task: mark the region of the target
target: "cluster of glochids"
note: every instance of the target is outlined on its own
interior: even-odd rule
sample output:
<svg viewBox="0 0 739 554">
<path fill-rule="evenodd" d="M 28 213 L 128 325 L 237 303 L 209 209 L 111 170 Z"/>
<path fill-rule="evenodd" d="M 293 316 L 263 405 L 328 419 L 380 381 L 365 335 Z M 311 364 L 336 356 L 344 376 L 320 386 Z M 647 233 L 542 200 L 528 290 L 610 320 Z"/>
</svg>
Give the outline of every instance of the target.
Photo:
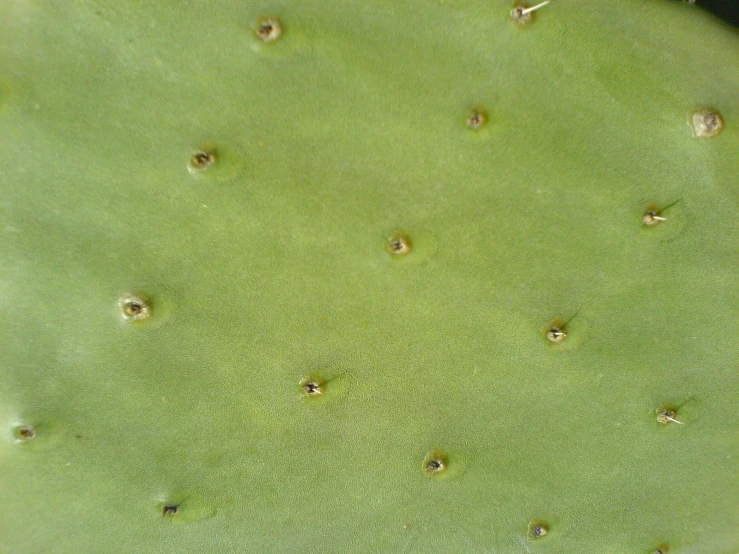
<svg viewBox="0 0 739 554">
<path fill-rule="evenodd" d="M 551 3 L 552 0 L 546 0 L 533 6 L 520 5 L 513 8 L 510 12 L 510 16 L 514 22 L 520 25 L 525 25 L 533 21 L 535 11 Z"/>
</svg>

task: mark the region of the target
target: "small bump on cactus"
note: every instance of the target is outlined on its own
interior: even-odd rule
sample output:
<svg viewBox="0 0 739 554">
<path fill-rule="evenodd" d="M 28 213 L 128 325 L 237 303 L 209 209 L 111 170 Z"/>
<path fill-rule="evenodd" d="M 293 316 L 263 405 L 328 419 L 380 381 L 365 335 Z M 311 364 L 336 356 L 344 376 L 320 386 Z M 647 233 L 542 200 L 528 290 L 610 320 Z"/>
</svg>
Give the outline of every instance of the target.
<svg viewBox="0 0 739 554">
<path fill-rule="evenodd" d="M 529 537 L 533 539 L 539 539 L 546 536 L 548 533 L 548 528 L 547 524 L 541 521 L 534 521 L 529 524 L 529 528 L 528 533 Z"/>
<path fill-rule="evenodd" d="M 473 129 L 477 129 L 484 125 L 487 118 L 485 112 L 478 110 L 473 110 L 468 116 L 466 120 L 466 124 L 469 128 Z"/>
<path fill-rule="evenodd" d="M 15 435 L 18 440 L 24 442 L 32 440 L 36 437 L 36 431 L 32 426 L 28 425 L 23 425 L 15 428 Z"/>
<path fill-rule="evenodd" d="M 423 462 L 423 466 L 422 467 L 427 476 L 432 477 L 437 477 L 443 474 L 448 468 L 449 462 L 447 456 L 441 451 L 437 449 L 434 449 L 427 454 Z"/>
<path fill-rule="evenodd" d="M 700 138 L 709 138 L 717 136 L 723 128 L 723 120 L 717 111 L 709 108 L 703 108 L 692 113 L 690 119 L 690 123 L 694 136 Z"/>
<path fill-rule="evenodd" d="M 278 18 L 274 17 L 262 17 L 257 20 L 255 27 L 255 34 L 263 43 L 268 43 L 276 41 L 282 35 L 282 27 Z"/>
<path fill-rule="evenodd" d="M 150 301 L 142 293 L 125 293 L 119 300 L 119 306 L 121 311 L 122 317 L 126 320 L 134 322 L 143 321 L 147 319 L 151 316 L 151 310 Z"/>
</svg>

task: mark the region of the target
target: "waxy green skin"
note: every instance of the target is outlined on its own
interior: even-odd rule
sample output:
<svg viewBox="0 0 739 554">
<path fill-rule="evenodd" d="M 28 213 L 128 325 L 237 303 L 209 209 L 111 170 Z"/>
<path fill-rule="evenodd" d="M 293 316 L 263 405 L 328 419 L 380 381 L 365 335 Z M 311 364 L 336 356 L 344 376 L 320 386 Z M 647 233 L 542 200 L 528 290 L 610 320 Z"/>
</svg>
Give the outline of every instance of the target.
<svg viewBox="0 0 739 554">
<path fill-rule="evenodd" d="M 0 4 L 0 419 L 0 552 L 202 552 L 633 553 L 732 554 L 739 550 L 736 473 L 737 186 L 739 46 L 736 32 L 690 5 L 666 1 L 556 1 L 537 11 L 531 24 L 518 28 L 508 16 L 513 5 L 498 0 L 390 1 L 163 2 L 6 0 Z M 700 107 L 719 111 L 725 127 L 715 138 L 693 138 L 688 117 Z M 146 297 L 151 317 L 125 320 L 118 300 L 127 293 Z M 263 16 L 279 18 L 283 33 L 268 45 L 256 38 L 255 23 Z M 199 147 L 215 151 L 215 162 L 202 171 L 187 170 Z M 560 317 L 567 335 L 559 345 L 548 341 L 545 332 Z M 401 256 L 388 251 L 389 238 L 407 236 L 412 248 Z M 665 208 L 659 225 L 641 224 L 645 208 Z M 321 381 L 322 394 L 304 395 L 305 378 Z M 479 129 L 465 125 L 475 111 L 486 115 Z M 666 406 L 682 424 L 656 420 Z M 34 428 L 31 440 L 18 440 L 19 426 Z"/>
</svg>

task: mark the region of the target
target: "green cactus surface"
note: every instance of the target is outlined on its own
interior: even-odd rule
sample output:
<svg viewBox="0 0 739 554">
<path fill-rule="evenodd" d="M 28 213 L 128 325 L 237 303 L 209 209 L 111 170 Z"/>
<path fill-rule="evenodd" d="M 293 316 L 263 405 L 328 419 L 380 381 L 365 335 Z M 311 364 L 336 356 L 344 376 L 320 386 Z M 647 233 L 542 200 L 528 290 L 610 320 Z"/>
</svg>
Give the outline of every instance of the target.
<svg viewBox="0 0 739 554">
<path fill-rule="evenodd" d="M 0 12 L 0 553 L 158 553 L 735 554 L 739 551 L 737 365 L 739 110 L 739 32 L 690 4 L 665 0 L 556 0 L 533 11 L 505 0 L 2 0 Z"/>
</svg>

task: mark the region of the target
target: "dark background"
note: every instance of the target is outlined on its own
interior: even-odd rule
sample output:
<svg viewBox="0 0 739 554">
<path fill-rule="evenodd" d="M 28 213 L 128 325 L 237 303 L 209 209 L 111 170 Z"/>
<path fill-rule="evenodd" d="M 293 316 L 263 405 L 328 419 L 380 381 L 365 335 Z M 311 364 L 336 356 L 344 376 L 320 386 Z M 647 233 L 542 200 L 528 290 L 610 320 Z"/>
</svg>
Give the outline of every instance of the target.
<svg viewBox="0 0 739 554">
<path fill-rule="evenodd" d="M 696 0 L 696 4 L 713 13 L 725 21 L 735 26 L 739 26 L 739 0 Z"/>
</svg>

